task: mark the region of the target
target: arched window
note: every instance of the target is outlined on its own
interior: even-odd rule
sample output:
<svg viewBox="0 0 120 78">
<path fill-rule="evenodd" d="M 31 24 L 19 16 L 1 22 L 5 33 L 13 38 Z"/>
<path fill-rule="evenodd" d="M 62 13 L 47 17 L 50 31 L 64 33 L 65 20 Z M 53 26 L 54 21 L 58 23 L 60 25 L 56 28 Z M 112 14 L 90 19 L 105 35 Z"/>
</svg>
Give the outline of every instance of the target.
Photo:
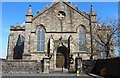
<svg viewBox="0 0 120 78">
<path fill-rule="evenodd" d="M 86 46 L 85 48 L 86 44 L 86 32 L 84 27 L 82 26 L 80 26 L 79 31 L 79 51 L 85 51 L 86 50 Z"/>
<path fill-rule="evenodd" d="M 45 33 L 43 26 L 40 26 L 37 31 L 37 51 L 44 51 L 44 31 Z"/>
</svg>

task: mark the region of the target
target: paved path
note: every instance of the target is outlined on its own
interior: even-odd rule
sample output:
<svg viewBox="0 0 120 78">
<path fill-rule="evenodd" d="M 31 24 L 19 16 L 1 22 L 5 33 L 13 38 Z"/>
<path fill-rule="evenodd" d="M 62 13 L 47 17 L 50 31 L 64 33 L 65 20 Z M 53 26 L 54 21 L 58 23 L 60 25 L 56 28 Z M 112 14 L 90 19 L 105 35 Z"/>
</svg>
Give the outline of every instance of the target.
<svg viewBox="0 0 120 78">
<path fill-rule="evenodd" d="M 2 77 L 3 78 L 93 78 L 89 76 L 84 74 L 80 74 L 80 75 L 81 76 L 77 77 L 76 74 L 72 73 L 52 73 L 48 74 L 3 74 Z"/>
</svg>

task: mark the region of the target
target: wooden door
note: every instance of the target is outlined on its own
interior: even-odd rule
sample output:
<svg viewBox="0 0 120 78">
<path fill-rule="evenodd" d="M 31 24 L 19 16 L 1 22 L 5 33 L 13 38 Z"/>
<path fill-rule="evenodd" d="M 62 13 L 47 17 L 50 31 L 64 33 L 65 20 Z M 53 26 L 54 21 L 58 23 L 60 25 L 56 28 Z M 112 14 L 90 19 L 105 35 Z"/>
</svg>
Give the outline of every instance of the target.
<svg viewBox="0 0 120 78">
<path fill-rule="evenodd" d="M 56 68 L 64 68 L 65 62 L 65 58 L 63 54 L 61 53 L 57 53 L 56 56 Z"/>
</svg>

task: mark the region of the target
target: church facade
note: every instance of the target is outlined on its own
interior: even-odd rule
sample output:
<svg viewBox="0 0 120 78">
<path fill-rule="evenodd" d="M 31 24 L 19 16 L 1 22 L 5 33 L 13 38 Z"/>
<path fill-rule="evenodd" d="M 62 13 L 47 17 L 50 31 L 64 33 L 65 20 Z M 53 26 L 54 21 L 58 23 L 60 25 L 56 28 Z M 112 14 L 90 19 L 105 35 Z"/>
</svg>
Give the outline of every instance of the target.
<svg viewBox="0 0 120 78">
<path fill-rule="evenodd" d="M 91 8 L 90 13 L 82 12 L 81 12 L 77 6 L 73 7 L 70 2 L 65 2 L 59 1 L 61 2 L 52 2 L 52 3 L 49 7 L 45 6 L 43 11 L 38 11 L 34 17 L 32 13 L 31 4 L 29 7 L 28 13 L 26 13 L 26 17 L 24 25 L 20 26 L 16 25 L 16 28 L 15 26 L 11 26 L 10 31 L 8 46 L 8 50 L 7 59 L 12 60 L 16 59 L 29 60 L 43 60 L 43 58 L 48 57 L 49 57 L 50 66 L 54 68 L 60 68 L 62 67 L 67 68 L 68 66 L 70 56 L 71 57 L 74 59 L 73 64 L 73 68 L 75 65 L 75 59 L 78 55 L 79 56 L 83 59 L 81 60 L 86 60 L 90 59 L 91 55 L 91 35 L 92 29 L 96 28 L 97 21 L 96 17 L 97 15 L 94 11 L 92 5 Z M 94 54 L 95 53 L 93 57 L 95 59 L 100 59 L 101 57 L 101 53 L 96 50 L 93 50 Z M 93 46 L 96 46 L 96 49 L 98 49 L 97 43 L 93 40 Z M 111 55 L 114 56 L 114 53 L 111 52 Z"/>
</svg>

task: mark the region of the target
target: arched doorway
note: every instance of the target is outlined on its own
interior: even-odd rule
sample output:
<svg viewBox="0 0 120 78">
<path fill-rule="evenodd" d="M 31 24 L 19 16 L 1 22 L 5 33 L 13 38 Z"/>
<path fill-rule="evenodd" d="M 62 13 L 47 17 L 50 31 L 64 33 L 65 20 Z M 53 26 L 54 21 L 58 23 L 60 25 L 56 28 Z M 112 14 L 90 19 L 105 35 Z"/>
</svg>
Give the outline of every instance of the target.
<svg viewBox="0 0 120 78">
<path fill-rule="evenodd" d="M 56 58 L 56 68 L 67 68 L 68 66 L 68 49 L 64 46 L 62 46 L 57 49 Z"/>
</svg>

